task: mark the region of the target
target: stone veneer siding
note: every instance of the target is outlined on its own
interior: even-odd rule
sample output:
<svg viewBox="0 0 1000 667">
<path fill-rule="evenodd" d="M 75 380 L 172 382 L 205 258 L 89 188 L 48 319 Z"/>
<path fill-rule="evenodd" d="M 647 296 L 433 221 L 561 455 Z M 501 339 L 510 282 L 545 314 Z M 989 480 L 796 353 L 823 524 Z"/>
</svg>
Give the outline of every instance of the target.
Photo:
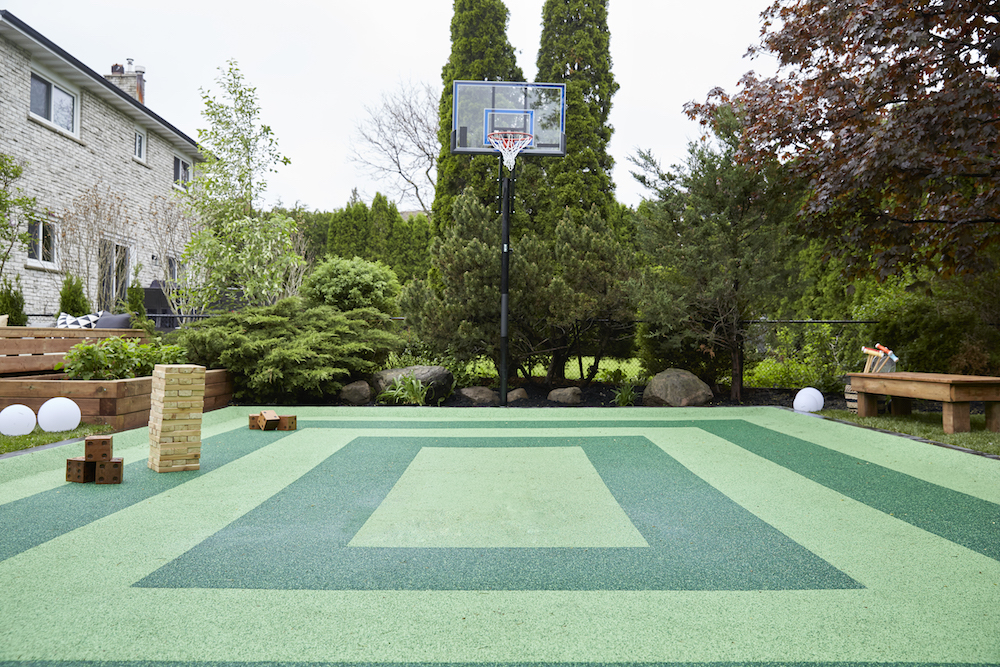
<svg viewBox="0 0 1000 667">
<path fill-rule="evenodd" d="M 57 216 L 72 206 L 74 200 L 98 184 L 124 198 L 129 216 L 135 223 L 125 240 L 130 247 L 129 281 L 136 261 L 144 265 L 139 277 L 144 288 L 161 276 L 162 266 L 155 266 L 151 257 L 157 253 L 156 232 L 146 214 L 154 196 L 173 196 L 176 190 L 173 181 L 174 148 L 152 130 L 153 124 L 142 127 L 147 137 L 146 163 L 133 159 L 135 122 L 86 90 L 76 91 L 80 107 L 78 137 L 73 137 L 29 118 L 31 61 L 29 54 L 5 38 L 0 37 L 0 153 L 11 155 L 25 165 L 24 175 L 17 184 L 28 196 L 35 197 L 40 210 L 48 210 Z M 25 298 L 25 312 L 32 316 L 30 325 L 51 326 L 58 311 L 63 272 L 38 269 L 27 265 L 27 253 L 21 248 L 15 248 L 4 269 L 4 275 L 11 278 L 19 274 Z M 89 294 L 96 309 L 96 277 L 90 281 Z M 60 237 L 57 231 L 57 244 L 73 243 L 73 239 Z M 180 156 L 191 162 L 194 155 Z M 174 249 L 178 257 L 183 247 Z"/>
</svg>

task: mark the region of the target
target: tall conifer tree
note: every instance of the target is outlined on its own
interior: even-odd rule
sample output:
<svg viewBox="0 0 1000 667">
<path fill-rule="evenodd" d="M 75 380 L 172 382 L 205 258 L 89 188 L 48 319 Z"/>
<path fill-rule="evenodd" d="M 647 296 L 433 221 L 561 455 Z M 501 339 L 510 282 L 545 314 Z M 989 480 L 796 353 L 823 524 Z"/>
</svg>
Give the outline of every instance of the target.
<svg viewBox="0 0 1000 667">
<path fill-rule="evenodd" d="M 544 188 L 539 194 L 539 209 L 533 222 L 537 230 L 553 230 L 568 208 L 576 217 L 596 206 L 599 214 L 606 221 L 616 220 L 614 188 L 610 173 L 614 162 L 607 149 L 614 129 L 608 123 L 612 97 L 619 87 L 614 78 L 609 47 L 610 35 L 607 20 L 607 0 L 546 0 L 543 9 L 543 25 L 537 61 L 536 82 L 566 83 L 567 89 L 566 131 L 567 151 L 566 158 L 547 158 L 543 160 Z"/>
<path fill-rule="evenodd" d="M 468 187 L 472 187 L 479 199 L 485 203 L 496 197 L 497 158 L 488 156 L 452 155 L 450 150 L 452 121 L 453 81 L 458 80 L 495 81 L 524 81 L 524 75 L 516 63 L 515 51 L 505 35 L 510 13 L 501 0 L 455 0 L 451 30 L 452 52 L 442 71 L 443 89 L 440 105 L 440 123 L 439 136 L 441 148 L 437 171 L 437 181 L 432 220 L 438 233 L 450 223 L 454 199 Z"/>
</svg>

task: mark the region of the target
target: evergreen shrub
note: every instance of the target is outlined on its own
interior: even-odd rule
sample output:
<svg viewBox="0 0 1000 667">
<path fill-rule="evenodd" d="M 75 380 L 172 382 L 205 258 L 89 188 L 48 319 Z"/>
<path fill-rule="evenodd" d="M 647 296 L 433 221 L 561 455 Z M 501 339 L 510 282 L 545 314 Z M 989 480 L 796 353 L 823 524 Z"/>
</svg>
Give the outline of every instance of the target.
<svg viewBox="0 0 1000 667">
<path fill-rule="evenodd" d="M 9 317 L 7 322 L 8 326 L 25 326 L 28 322 L 28 318 L 24 311 L 25 302 L 19 276 L 18 274 L 12 282 L 5 276 L 0 283 L 0 315 L 7 314 Z"/>
<path fill-rule="evenodd" d="M 851 370 L 842 367 L 838 360 L 837 354 L 839 347 L 830 325 L 808 325 L 800 333 L 784 327 L 777 330 L 775 339 L 770 342 L 767 357 L 748 368 L 744 376 L 744 385 L 753 387 L 797 389 L 804 387 L 813 387 L 825 392 L 835 392 L 844 387 L 843 374 Z"/>
<path fill-rule="evenodd" d="M 71 275 L 66 275 L 60 293 L 60 301 L 59 312 L 68 314 L 72 316 L 77 317 L 91 313 L 91 305 L 85 294 L 82 278 Z"/>
<path fill-rule="evenodd" d="M 207 319 L 174 332 L 168 336 L 185 349 L 189 362 L 212 368 L 226 368 L 233 379 L 235 400 L 251 403 L 288 404 L 306 402 L 325 402 L 337 394 L 344 385 L 378 370 L 390 352 L 402 348 L 402 339 L 392 331 L 392 322 L 387 314 L 373 308 L 361 308 L 343 312 L 329 305 L 309 305 L 300 297 L 290 297 L 271 306 L 251 308 Z"/>
<path fill-rule="evenodd" d="M 327 305 L 344 312 L 362 308 L 371 308 L 395 316 L 398 312 L 397 300 L 400 292 L 400 284 L 393 270 L 381 262 L 372 262 L 356 257 L 352 259 L 331 256 L 318 265 L 314 271 L 304 279 L 300 292 L 307 306 Z"/>
</svg>

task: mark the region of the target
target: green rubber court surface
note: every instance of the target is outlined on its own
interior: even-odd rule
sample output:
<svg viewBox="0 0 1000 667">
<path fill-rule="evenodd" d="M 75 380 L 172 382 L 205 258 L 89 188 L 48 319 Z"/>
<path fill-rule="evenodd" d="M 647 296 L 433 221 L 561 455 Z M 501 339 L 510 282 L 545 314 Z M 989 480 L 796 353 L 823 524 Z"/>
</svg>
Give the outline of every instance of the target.
<svg viewBox="0 0 1000 667">
<path fill-rule="evenodd" d="M 774 408 L 706 409 L 282 408 L 299 419 L 297 432 L 249 431 L 246 416 L 261 407 L 240 407 L 205 414 L 201 471 L 157 474 L 147 469 L 147 429 L 114 435 L 115 455 L 126 459 L 123 485 L 66 484 L 65 459 L 82 454 L 82 442 L 0 459 L 0 665 L 186 665 L 191 667 L 241 665 L 1000 665 L 1000 461 Z"/>
</svg>

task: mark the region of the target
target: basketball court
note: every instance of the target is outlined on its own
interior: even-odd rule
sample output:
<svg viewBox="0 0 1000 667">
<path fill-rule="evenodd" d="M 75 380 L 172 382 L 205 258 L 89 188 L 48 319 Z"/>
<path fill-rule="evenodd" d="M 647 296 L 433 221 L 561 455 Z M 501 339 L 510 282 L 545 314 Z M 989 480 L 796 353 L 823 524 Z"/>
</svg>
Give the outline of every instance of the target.
<svg viewBox="0 0 1000 667">
<path fill-rule="evenodd" d="M 82 454 L 82 442 L 0 459 L 0 665 L 318 664 L 631 664 L 712 665 L 999 664 L 1000 660 L 1000 461 L 774 408 L 704 409 L 296 408 L 298 431 L 268 432 L 247 429 L 247 415 L 261 408 L 238 407 L 205 414 L 201 471 L 157 474 L 147 468 L 148 429 L 115 434 L 115 455 L 125 458 L 124 483 L 112 486 L 65 483 L 65 459 Z"/>
</svg>

